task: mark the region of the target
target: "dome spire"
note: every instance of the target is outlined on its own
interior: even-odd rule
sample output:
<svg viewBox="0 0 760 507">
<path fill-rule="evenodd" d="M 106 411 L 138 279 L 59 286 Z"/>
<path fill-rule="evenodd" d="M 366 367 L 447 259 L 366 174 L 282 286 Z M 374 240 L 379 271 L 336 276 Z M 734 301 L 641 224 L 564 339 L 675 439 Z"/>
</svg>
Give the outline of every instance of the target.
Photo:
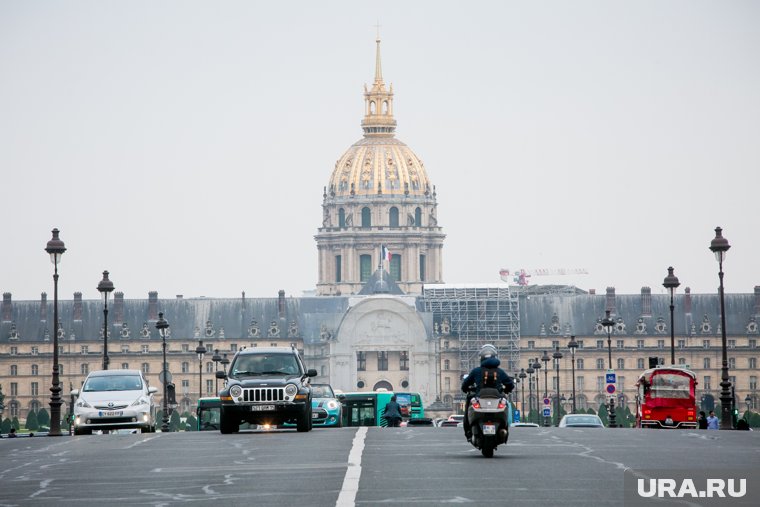
<svg viewBox="0 0 760 507">
<path fill-rule="evenodd" d="M 381 41 L 379 33 L 379 24 L 378 26 L 378 31 L 376 39 L 376 59 L 375 74 L 375 78 L 374 82 L 375 86 L 384 86 L 382 75 L 381 60 L 380 45 Z"/>
<path fill-rule="evenodd" d="M 379 25 L 376 25 L 378 30 L 376 38 L 376 51 L 375 74 L 374 82 L 370 90 L 365 84 L 364 90 L 365 102 L 365 115 L 362 121 L 362 127 L 366 136 L 381 137 L 392 137 L 394 134 L 396 122 L 393 116 L 393 92 L 391 84 L 390 90 L 386 89 L 383 79 L 382 74 L 380 51 L 380 46 Z"/>
</svg>

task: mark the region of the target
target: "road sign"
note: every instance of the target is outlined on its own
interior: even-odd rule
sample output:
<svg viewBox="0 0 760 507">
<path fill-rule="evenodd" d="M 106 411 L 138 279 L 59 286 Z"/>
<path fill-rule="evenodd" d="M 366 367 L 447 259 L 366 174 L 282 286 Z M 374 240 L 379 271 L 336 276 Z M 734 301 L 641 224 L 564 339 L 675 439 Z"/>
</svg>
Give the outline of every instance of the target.
<svg viewBox="0 0 760 507">
<path fill-rule="evenodd" d="M 616 375 L 614 371 L 608 370 L 606 374 L 606 383 L 608 384 L 612 384 L 616 383 Z"/>
<path fill-rule="evenodd" d="M 172 381 L 172 373 L 167 370 L 163 370 L 163 371 L 159 373 L 159 380 L 162 384 L 171 383 Z"/>
<path fill-rule="evenodd" d="M 545 407 L 543 410 L 543 416 L 546 417 L 550 417 L 551 415 L 551 408 Z"/>
<path fill-rule="evenodd" d="M 515 409 L 513 413 L 514 414 L 513 419 L 514 417 L 514 422 L 520 422 L 520 410 Z"/>
<path fill-rule="evenodd" d="M 611 395 L 615 393 L 616 387 L 615 389 L 615 384 L 608 384 L 606 387 L 606 389 L 607 393 Z"/>
<path fill-rule="evenodd" d="M 543 399 L 543 404 L 546 405 L 550 405 L 550 401 L 552 401 L 547 397 Z"/>
</svg>

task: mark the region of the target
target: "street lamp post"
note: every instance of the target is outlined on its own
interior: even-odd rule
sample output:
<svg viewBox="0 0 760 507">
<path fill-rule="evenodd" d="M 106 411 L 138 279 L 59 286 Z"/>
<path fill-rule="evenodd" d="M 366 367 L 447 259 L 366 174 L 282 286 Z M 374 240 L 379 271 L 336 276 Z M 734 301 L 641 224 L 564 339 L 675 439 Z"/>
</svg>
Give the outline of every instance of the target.
<svg viewBox="0 0 760 507">
<path fill-rule="evenodd" d="M 50 414 L 50 428 L 48 434 L 50 436 L 61 436 L 60 422 L 61 395 L 62 389 L 60 383 L 58 357 L 59 359 L 58 340 L 59 325 L 58 314 L 58 274 L 57 267 L 61 259 L 62 255 L 66 250 L 64 243 L 59 237 L 59 230 L 55 227 L 52 231 L 52 238 L 47 244 L 45 250 L 50 256 L 51 261 L 54 265 L 54 316 L 53 349 L 53 366 L 51 387 Z"/>
<path fill-rule="evenodd" d="M 525 407 L 524 402 L 524 380 L 527 376 L 524 368 L 521 368 L 519 375 L 518 373 L 519 380 L 521 384 L 521 410 L 523 413 L 520 421 L 526 421 Z"/>
<path fill-rule="evenodd" d="M 224 352 L 223 357 L 220 362 L 222 364 L 225 375 L 226 377 L 227 369 L 226 371 L 227 366 L 230 362 L 230 361 L 227 357 L 227 353 L 225 353 Z"/>
<path fill-rule="evenodd" d="M 536 392 L 536 422 L 538 423 L 540 419 L 540 405 L 538 399 L 540 396 L 540 384 L 539 380 L 540 380 L 539 370 L 541 369 L 541 365 L 538 358 L 533 359 L 533 367 L 535 372 Z"/>
<path fill-rule="evenodd" d="M 169 428 L 168 406 L 167 399 L 167 384 L 169 383 L 168 372 L 166 357 L 166 339 L 170 325 L 164 318 L 163 312 L 159 312 L 159 318 L 156 323 L 156 327 L 162 339 L 163 363 L 161 378 L 163 386 L 162 415 L 162 421 L 161 432 L 168 432 Z"/>
<path fill-rule="evenodd" d="M 725 314 L 724 289 L 723 280 L 724 276 L 722 264 L 730 247 L 728 240 L 722 237 L 722 227 L 716 227 L 715 231 L 716 235 L 712 241 L 709 248 L 714 253 L 719 264 L 719 279 L 720 283 L 719 290 L 721 314 L 722 354 L 721 383 L 720 382 L 721 390 L 720 396 L 721 402 L 721 418 L 720 429 L 733 429 L 732 420 L 730 407 L 732 399 L 730 390 L 731 384 L 729 378 L 727 352 L 726 323 Z"/>
<path fill-rule="evenodd" d="M 69 419 L 69 436 L 73 435 L 74 423 L 74 412 L 75 396 L 73 392 L 73 386 L 70 381 L 70 396 Z"/>
<path fill-rule="evenodd" d="M 606 310 L 606 314 L 601 323 L 606 330 L 608 338 L 607 342 L 608 346 L 608 361 L 609 369 L 613 370 L 611 355 L 611 333 L 615 323 L 613 319 L 610 318 L 610 310 Z M 615 408 L 615 401 L 613 396 L 609 396 L 609 427 L 613 428 L 616 427 Z"/>
<path fill-rule="evenodd" d="M 674 268 L 669 266 L 668 270 L 668 274 L 664 280 L 663 285 L 669 291 L 670 297 L 670 320 L 671 342 L 671 365 L 675 365 L 675 356 L 674 333 L 674 294 L 676 289 L 680 284 L 679 279 L 673 274 Z"/>
<path fill-rule="evenodd" d="M 548 362 L 551 360 L 546 350 L 544 350 L 542 355 L 541 360 L 544 364 L 545 383 L 544 398 L 548 398 Z M 544 415 L 544 426 L 546 427 L 550 426 L 550 418 Z"/>
<path fill-rule="evenodd" d="M 571 352 L 571 358 L 572 380 L 572 412 L 575 413 L 576 411 L 576 402 L 575 379 L 575 350 L 579 345 L 575 339 L 575 335 L 571 335 L 570 342 L 568 343 L 568 347 Z"/>
<path fill-rule="evenodd" d="M 559 424 L 560 416 L 560 378 L 559 373 L 560 361 L 563 355 L 560 351 L 559 345 L 557 346 L 555 351 L 552 356 L 554 360 L 555 373 L 556 377 L 556 412 L 557 424 Z"/>
<path fill-rule="evenodd" d="M 748 394 L 745 398 L 745 400 L 744 400 L 747 407 L 747 412 L 749 412 L 752 407 L 752 399 L 750 395 Z"/>
<path fill-rule="evenodd" d="M 528 374 L 529 386 L 529 409 L 528 416 L 530 419 L 530 412 L 533 411 L 533 374 L 535 370 L 533 369 L 531 360 L 529 360 L 529 365 L 526 369 L 526 373 Z"/>
<path fill-rule="evenodd" d="M 207 351 L 203 344 L 203 340 L 199 340 L 199 344 L 195 351 L 198 356 L 199 362 L 199 400 L 202 396 L 202 378 L 203 360 L 204 356 Z"/>
<path fill-rule="evenodd" d="M 214 350 L 214 355 L 212 356 L 212 360 L 214 363 L 214 365 L 215 375 L 218 370 L 218 364 L 221 360 L 222 359 L 217 348 Z M 215 378 L 215 393 L 219 394 L 218 393 L 218 380 L 219 379 Z"/>
<path fill-rule="evenodd" d="M 109 278 L 109 273 L 106 269 L 103 273 L 103 278 L 99 283 L 97 289 L 102 295 L 104 302 L 104 321 L 103 338 L 104 342 L 103 349 L 103 370 L 108 370 L 108 366 L 110 361 L 108 355 L 108 326 L 107 322 L 108 310 L 108 301 L 110 294 L 114 289 L 114 284 Z"/>
</svg>

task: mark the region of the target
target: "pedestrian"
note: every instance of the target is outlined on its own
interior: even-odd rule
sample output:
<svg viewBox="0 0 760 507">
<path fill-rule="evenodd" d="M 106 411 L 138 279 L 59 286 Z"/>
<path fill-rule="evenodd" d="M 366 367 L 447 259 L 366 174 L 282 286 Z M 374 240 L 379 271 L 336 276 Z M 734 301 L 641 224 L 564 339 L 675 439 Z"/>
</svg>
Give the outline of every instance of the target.
<svg viewBox="0 0 760 507">
<path fill-rule="evenodd" d="M 384 416 L 387 422 L 388 427 L 399 427 L 402 418 L 400 405 L 397 403 L 395 394 L 390 399 L 390 401 L 386 405 L 384 409 Z"/>
<path fill-rule="evenodd" d="M 718 430 L 719 428 L 719 420 L 715 415 L 714 411 L 711 410 L 709 413 L 710 414 L 707 419 L 707 429 L 710 430 Z"/>
<path fill-rule="evenodd" d="M 17 437 L 16 431 L 15 427 L 11 427 L 8 436 L 9 438 L 13 438 Z"/>
<path fill-rule="evenodd" d="M 706 414 L 703 410 L 699 412 L 698 423 L 698 428 L 701 429 L 707 429 L 708 426 Z"/>
<path fill-rule="evenodd" d="M 736 427 L 737 430 L 742 430 L 749 431 L 750 429 L 749 425 L 746 419 L 743 418 L 738 420 Z"/>
</svg>

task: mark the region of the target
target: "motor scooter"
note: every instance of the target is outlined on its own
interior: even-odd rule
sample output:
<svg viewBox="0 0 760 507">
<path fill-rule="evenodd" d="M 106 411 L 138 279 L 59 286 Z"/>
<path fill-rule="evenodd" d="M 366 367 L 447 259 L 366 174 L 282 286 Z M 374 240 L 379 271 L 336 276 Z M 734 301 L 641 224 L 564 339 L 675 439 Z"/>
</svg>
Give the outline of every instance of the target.
<svg viewBox="0 0 760 507">
<path fill-rule="evenodd" d="M 508 413 L 508 402 L 506 396 L 496 388 L 482 387 L 479 392 L 471 400 L 467 415 L 472 435 L 471 444 L 479 449 L 484 457 L 491 458 L 498 445 L 507 443 L 509 434 Z"/>
</svg>

